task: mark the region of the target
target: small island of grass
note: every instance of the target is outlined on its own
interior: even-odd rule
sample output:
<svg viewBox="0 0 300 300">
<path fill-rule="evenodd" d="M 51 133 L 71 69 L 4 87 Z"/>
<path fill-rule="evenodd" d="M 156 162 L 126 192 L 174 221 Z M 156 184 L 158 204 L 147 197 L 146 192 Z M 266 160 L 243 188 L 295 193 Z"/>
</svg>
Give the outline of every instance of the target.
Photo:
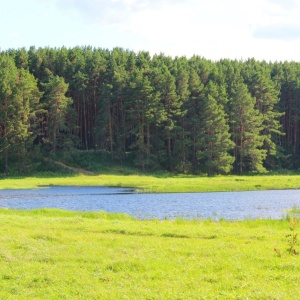
<svg viewBox="0 0 300 300">
<path fill-rule="evenodd" d="M 0 189 L 12 189 L 35 188 L 43 186 L 51 186 L 55 185 L 64 186 L 103 186 L 126 187 L 133 188 L 140 192 L 164 193 L 165 192 L 209 192 L 232 191 L 269 190 L 296 189 L 300 188 L 300 175 L 259 175 L 237 176 L 233 175 L 206 177 L 208 176 L 184 175 L 179 175 L 167 173 L 152 174 L 142 173 L 136 173 L 130 172 L 126 169 L 122 169 L 118 168 L 117 170 L 110 170 L 110 172 L 92 175 L 76 174 L 77 173 L 57 174 L 38 174 L 34 176 L 24 177 L 5 177 L 0 180 Z"/>
</svg>

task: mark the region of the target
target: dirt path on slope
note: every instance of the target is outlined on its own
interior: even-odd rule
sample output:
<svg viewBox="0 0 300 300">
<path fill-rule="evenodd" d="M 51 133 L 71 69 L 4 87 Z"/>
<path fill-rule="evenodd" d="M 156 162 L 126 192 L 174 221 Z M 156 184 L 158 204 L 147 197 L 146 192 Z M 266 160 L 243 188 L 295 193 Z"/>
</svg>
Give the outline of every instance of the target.
<svg viewBox="0 0 300 300">
<path fill-rule="evenodd" d="M 50 161 L 57 165 L 62 167 L 66 169 L 68 169 L 81 174 L 88 175 L 94 175 L 96 174 L 90 171 L 79 168 L 72 167 L 65 164 L 57 161 L 49 160 Z"/>
</svg>

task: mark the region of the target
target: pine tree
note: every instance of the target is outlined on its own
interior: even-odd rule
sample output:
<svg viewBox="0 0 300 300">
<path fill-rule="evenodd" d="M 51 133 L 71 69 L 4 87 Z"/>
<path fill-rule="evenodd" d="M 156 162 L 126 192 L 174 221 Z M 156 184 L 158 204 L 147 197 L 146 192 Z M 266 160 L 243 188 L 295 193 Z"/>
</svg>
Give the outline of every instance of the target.
<svg viewBox="0 0 300 300">
<path fill-rule="evenodd" d="M 48 136 L 52 145 L 52 150 L 55 156 L 58 144 L 57 142 L 59 134 L 66 130 L 65 119 L 66 121 L 66 115 L 68 111 L 68 107 L 72 104 L 72 99 L 65 96 L 68 89 L 68 84 L 65 83 L 64 79 L 58 76 L 51 76 L 48 81 L 48 82 L 43 84 L 45 91 L 45 101 L 47 108 L 47 114 L 46 119 L 48 130 Z"/>
<path fill-rule="evenodd" d="M 230 122 L 232 138 L 235 144 L 234 151 L 235 162 L 234 167 L 234 172 L 241 174 L 245 171 L 253 171 L 264 172 L 265 170 L 263 163 L 266 156 L 266 150 L 262 149 L 264 138 L 260 134 L 262 127 L 262 118 L 259 112 L 255 107 L 255 99 L 250 94 L 246 85 L 240 82 L 235 87 L 232 98 L 230 100 Z"/>
<path fill-rule="evenodd" d="M 165 144 L 165 151 L 166 156 L 160 156 L 160 160 L 165 167 L 170 170 L 173 170 L 174 166 L 174 161 L 173 145 L 175 133 L 175 129 L 178 123 L 178 119 L 182 116 L 183 113 L 181 109 L 182 107 L 182 103 L 176 92 L 175 79 L 165 65 L 161 65 L 160 67 L 155 70 L 154 82 L 152 84 L 154 85 L 156 94 L 159 93 L 161 101 L 160 112 L 160 117 L 159 124 L 161 131 L 161 135 L 163 140 Z"/>
<path fill-rule="evenodd" d="M 18 76 L 16 97 L 18 100 L 18 105 L 19 107 L 16 113 L 17 120 L 15 122 L 15 128 L 14 145 L 16 149 L 16 153 L 18 158 L 18 165 L 19 173 L 24 172 L 26 168 L 25 163 L 30 162 L 29 151 L 34 152 L 33 145 L 33 141 L 39 133 L 37 130 L 38 124 L 37 115 L 40 111 L 40 106 L 39 102 L 42 94 L 39 90 L 37 85 L 37 81 L 32 74 L 30 74 L 28 70 L 21 69 Z"/>
<path fill-rule="evenodd" d="M 127 124 L 131 124 L 128 132 L 133 138 L 133 143 L 130 144 L 130 148 L 134 151 L 135 155 L 134 164 L 144 169 L 142 170 L 148 169 L 151 163 L 151 153 L 150 130 L 150 125 L 154 120 L 154 116 L 156 108 L 156 102 L 153 93 L 153 88 L 147 75 L 143 75 L 144 71 L 140 69 L 136 69 L 132 74 L 132 77 L 130 81 L 130 95 L 131 95 L 126 103 L 128 120 Z"/>
<path fill-rule="evenodd" d="M 276 156 L 277 152 L 276 142 L 278 141 L 278 137 L 282 135 L 281 126 L 278 119 L 284 114 L 278 111 L 279 92 L 275 87 L 269 76 L 261 73 L 256 73 L 252 76 L 249 90 L 252 95 L 256 99 L 255 108 L 260 112 L 262 119 L 262 128 L 260 134 L 263 138 L 263 142 L 262 149 L 265 149 L 267 154 L 266 160 L 269 161 L 269 166 L 272 158 Z"/>
<path fill-rule="evenodd" d="M 175 129 L 176 136 L 174 140 L 174 154 L 175 158 L 176 170 L 182 173 L 187 173 L 191 172 L 191 164 L 188 160 L 189 150 L 188 152 L 189 142 L 189 135 L 187 123 L 187 105 L 189 98 L 190 94 L 189 87 L 189 71 L 188 60 L 184 57 L 180 58 L 175 58 L 175 70 L 174 75 L 176 79 L 176 92 L 179 98 L 179 102 L 182 103 L 181 109 L 181 113 L 179 117 L 177 125 Z"/>
<path fill-rule="evenodd" d="M 188 146 L 189 152 L 188 159 L 191 163 L 195 171 L 200 169 L 199 168 L 197 154 L 198 150 L 197 146 L 197 142 L 201 135 L 201 126 L 200 117 L 202 109 L 201 105 L 201 101 L 202 93 L 204 86 L 201 82 L 199 77 L 195 70 L 191 69 L 189 73 L 189 98 L 185 106 L 187 110 L 186 121 L 187 130 L 189 134 L 189 139 Z"/>
<path fill-rule="evenodd" d="M 5 174 L 9 174 L 9 157 L 17 156 L 19 165 L 19 170 L 20 172 L 24 170 L 22 166 L 27 150 L 26 144 L 30 143 L 30 138 L 33 133 L 33 123 L 37 109 L 38 104 L 41 94 L 37 87 L 37 82 L 31 74 L 26 70 L 22 69 L 18 70 L 15 65 L 13 58 L 5 55 L 0 55 L 0 152 L 4 160 L 4 170 Z"/>
<path fill-rule="evenodd" d="M 96 134 L 97 143 L 102 151 L 106 151 L 110 153 L 110 157 L 113 162 L 115 155 L 114 150 L 114 136 L 113 132 L 114 128 L 113 111 L 112 92 L 113 88 L 112 84 L 104 83 L 101 88 L 102 89 L 98 104 L 100 108 L 97 118 L 96 129 L 97 127 L 97 136 Z"/>
<path fill-rule="evenodd" d="M 203 92 L 203 96 L 201 99 L 200 127 L 201 133 L 196 143 L 197 149 L 197 158 L 202 169 L 210 175 L 218 173 L 227 173 L 231 171 L 234 158 L 229 155 L 229 150 L 233 149 L 234 143 L 230 140 L 229 127 L 226 116 L 222 105 L 217 103 L 214 85 L 208 84 Z M 212 96 L 213 93 L 215 97 Z"/>
<path fill-rule="evenodd" d="M 300 105 L 299 101 L 300 93 L 300 82 L 299 78 L 300 74 L 300 65 L 295 63 L 291 63 L 285 62 L 280 67 L 280 73 L 281 71 L 279 82 L 280 80 L 280 107 L 285 113 L 281 118 L 281 122 L 285 135 L 281 137 L 281 143 L 285 151 L 285 155 L 284 166 L 291 169 L 299 168 L 300 164 L 300 141 L 299 137 L 300 129 Z"/>
<path fill-rule="evenodd" d="M 4 171 L 7 176 L 9 172 L 8 163 L 9 151 L 13 144 L 15 135 L 17 132 L 15 131 L 18 126 L 18 120 L 19 100 L 16 96 L 17 90 L 18 71 L 12 58 L 6 55 L 0 55 L 0 153 L 3 159 L 4 165 Z"/>
</svg>

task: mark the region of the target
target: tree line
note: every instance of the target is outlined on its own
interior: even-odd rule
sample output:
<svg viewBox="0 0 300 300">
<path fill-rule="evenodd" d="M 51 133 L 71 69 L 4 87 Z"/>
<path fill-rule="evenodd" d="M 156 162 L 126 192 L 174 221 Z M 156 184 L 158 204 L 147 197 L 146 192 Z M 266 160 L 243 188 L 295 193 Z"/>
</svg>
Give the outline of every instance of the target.
<svg viewBox="0 0 300 300">
<path fill-rule="evenodd" d="M 87 47 L 63 48 L 32 48 L 12 49 L 0 52 L 0 169 L 8 175 L 10 169 L 21 173 L 33 171 L 46 157 L 58 155 L 70 155 L 74 149 L 87 150 L 98 150 L 108 154 L 112 161 L 123 163 L 127 161 L 144 170 L 166 170 L 183 173 L 205 173 L 209 175 L 227 173 L 261 172 L 278 169 L 297 169 L 300 165 L 299 133 L 300 127 L 300 62 L 271 62 L 252 60 L 234 60 L 224 59 L 213 61 L 198 56 L 173 58 L 162 54 L 151 56 L 148 52 L 142 51 L 137 53 L 119 48 L 111 50 Z"/>
</svg>

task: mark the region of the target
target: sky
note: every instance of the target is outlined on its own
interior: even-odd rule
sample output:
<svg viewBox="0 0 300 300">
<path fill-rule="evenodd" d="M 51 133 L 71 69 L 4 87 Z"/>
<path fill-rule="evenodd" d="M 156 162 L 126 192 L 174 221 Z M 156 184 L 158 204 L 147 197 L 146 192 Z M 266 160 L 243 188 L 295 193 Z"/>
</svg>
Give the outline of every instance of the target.
<svg viewBox="0 0 300 300">
<path fill-rule="evenodd" d="M 243 60 L 250 58 L 269 61 L 300 61 L 300 0 L 9 0 L 0 0 L 0 50 L 36 47 L 63 47 L 89 46 L 108 49 L 119 47 L 137 52 L 142 51 L 149 51 L 151 55 L 162 53 L 173 57 L 178 56 L 190 57 L 196 55 L 213 60 L 217 60 L 225 58 Z"/>
</svg>

